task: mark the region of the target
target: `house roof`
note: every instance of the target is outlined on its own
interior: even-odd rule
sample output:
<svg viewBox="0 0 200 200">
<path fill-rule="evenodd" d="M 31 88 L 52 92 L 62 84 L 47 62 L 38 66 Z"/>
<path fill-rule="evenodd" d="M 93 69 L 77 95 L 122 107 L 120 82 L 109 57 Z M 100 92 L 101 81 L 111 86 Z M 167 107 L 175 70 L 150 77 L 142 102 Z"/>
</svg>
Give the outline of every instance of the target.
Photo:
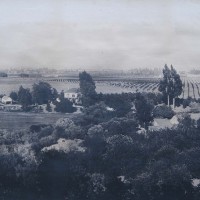
<svg viewBox="0 0 200 200">
<path fill-rule="evenodd" d="M 149 126 L 149 130 L 152 131 L 158 131 L 162 129 L 166 129 L 169 128 L 169 129 L 173 127 L 173 124 L 171 124 L 169 119 L 156 118 L 155 117 L 154 122 L 152 126 Z"/>
<path fill-rule="evenodd" d="M 200 113 L 192 113 L 190 114 L 191 118 L 192 119 L 198 121 L 196 120 L 200 119 Z"/>
<path fill-rule="evenodd" d="M 2 99 L 2 101 L 12 101 L 12 99 L 8 96 L 3 96 Z"/>
<path fill-rule="evenodd" d="M 174 116 L 170 119 L 171 124 L 175 124 L 173 125 L 177 124 L 175 125 L 179 124 L 179 118 L 181 118 L 176 115 Z"/>
<path fill-rule="evenodd" d="M 154 121 L 156 124 L 156 126 L 164 128 L 171 128 L 173 126 L 170 121 L 169 119 L 155 118 Z"/>
</svg>

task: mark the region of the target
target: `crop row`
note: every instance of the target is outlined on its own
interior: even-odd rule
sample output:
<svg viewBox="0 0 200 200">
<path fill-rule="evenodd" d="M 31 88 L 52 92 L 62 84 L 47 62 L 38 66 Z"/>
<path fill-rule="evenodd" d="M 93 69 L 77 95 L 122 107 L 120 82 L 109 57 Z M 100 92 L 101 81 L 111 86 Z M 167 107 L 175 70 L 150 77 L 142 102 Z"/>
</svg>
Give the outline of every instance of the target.
<svg viewBox="0 0 200 200">
<path fill-rule="evenodd" d="M 147 92 L 158 93 L 159 81 L 157 80 L 153 81 L 143 79 L 145 80 L 134 80 L 136 81 L 130 80 L 120 80 L 112 81 L 114 80 L 95 81 L 97 89 L 97 92 L 107 93 L 111 93 L 132 92 Z M 185 99 L 189 97 L 191 97 L 196 99 L 200 98 L 200 79 L 184 78 L 182 79 L 183 85 L 183 91 L 180 97 Z M 70 86 L 72 83 L 74 86 L 78 86 L 79 82 L 78 80 L 68 79 L 54 79 L 50 80 L 47 81 L 51 82 L 54 85 L 53 83 L 61 84 L 63 85 Z"/>
</svg>

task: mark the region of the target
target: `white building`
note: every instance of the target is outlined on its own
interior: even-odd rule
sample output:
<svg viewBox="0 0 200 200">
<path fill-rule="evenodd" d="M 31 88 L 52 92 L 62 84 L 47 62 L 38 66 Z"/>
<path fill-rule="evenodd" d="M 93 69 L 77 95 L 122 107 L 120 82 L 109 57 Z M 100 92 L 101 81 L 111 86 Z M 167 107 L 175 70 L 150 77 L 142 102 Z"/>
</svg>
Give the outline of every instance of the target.
<svg viewBox="0 0 200 200">
<path fill-rule="evenodd" d="M 76 88 L 72 88 L 68 90 L 69 91 L 64 92 L 64 98 L 66 98 L 73 102 L 78 103 L 79 102 L 79 98 L 80 94 L 78 89 Z"/>
<path fill-rule="evenodd" d="M 149 126 L 149 130 L 152 131 L 156 131 L 165 129 L 169 129 L 173 128 L 173 124 L 171 123 L 169 119 L 163 118 L 165 119 L 159 118 L 155 118 L 153 122 L 152 126 Z"/>
<path fill-rule="evenodd" d="M 13 100 L 8 96 L 3 96 L 1 100 L 2 103 L 5 104 L 12 104 Z"/>
</svg>

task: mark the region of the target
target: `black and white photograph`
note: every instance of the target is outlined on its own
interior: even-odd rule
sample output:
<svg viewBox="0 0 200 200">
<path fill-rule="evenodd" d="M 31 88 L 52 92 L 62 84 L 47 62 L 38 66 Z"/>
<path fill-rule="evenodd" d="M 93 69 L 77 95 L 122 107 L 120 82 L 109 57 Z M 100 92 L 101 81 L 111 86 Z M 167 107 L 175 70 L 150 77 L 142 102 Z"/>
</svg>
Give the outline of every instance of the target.
<svg viewBox="0 0 200 200">
<path fill-rule="evenodd" d="M 165 1 L 157 0 L 0 0 L 0 200 L 200 200 L 200 0 L 169 0 Z"/>
</svg>

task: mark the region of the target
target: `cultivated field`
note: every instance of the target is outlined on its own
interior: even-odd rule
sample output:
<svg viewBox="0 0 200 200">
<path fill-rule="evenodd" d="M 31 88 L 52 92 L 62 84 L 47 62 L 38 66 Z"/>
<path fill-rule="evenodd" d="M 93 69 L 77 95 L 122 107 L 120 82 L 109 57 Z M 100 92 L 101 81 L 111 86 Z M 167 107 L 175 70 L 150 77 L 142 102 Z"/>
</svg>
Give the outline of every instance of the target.
<svg viewBox="0 0 200 200">
<path fill-rule="evenodd" d="M 183 77 L 182 79 L 183 83 L 183 87 L 184 89 L 182 94 L 181 97 L 187 99 L 185 98 L 191 97 L 197 99 L 199 99 L 200 97 L 200 77 Z"/>
<path fill-rule="evenodd" d="M 95 81 L 96 85 L 96 90 L 99 94 L 100 92 L 105 93 L 112 93 L 133 92 L 149 92 L 158 93 L 159 79 L 157 78 L 139 78 L 125 79 L 111 78 L 110 81 L 107 77 L 107 79 L 98 79 Z M 4 94 L 9 95 L 11 91 L 17 91 L 21 85 L 26 88 L 31 88 L 33 84 L 41 80 L 41 79 L 29 78 L 0 78 L 0 94 Z M 189 76 L 187 77 L 182 77 L 183 85 L 183 92 L 180 97 L 185 98 L 191 97 L 196 99 L 200 98 L 200 76 L 191 77 Z M 77 78 L 44 78 L 42 80 L 48 82 L 61 93 L 62 90 L 66 91 L 71 88 L 79 88 L 79 83 Z"/>
</svg>

